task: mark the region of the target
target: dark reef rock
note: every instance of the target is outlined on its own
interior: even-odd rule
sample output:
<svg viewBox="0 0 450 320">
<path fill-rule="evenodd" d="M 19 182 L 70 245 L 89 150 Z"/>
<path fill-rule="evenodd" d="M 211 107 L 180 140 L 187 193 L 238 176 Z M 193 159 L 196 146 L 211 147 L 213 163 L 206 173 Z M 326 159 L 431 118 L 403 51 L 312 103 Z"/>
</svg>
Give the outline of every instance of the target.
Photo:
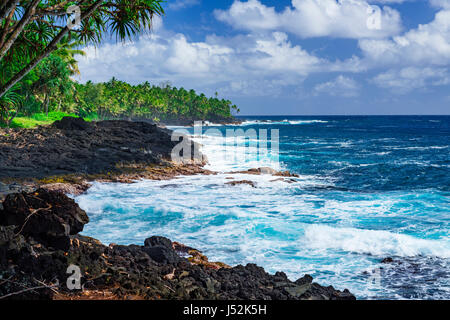
<svg viewBox="0 0 450 320">
<path fill-rule="evenodd" d="M 60 120 L 55 122 L 51 125 L 58 129 L 65 130 L 86 130 L 93 127 L 90 123 L 81 118 L 68 117 L 64 117 Z"/>
<path fill-rule="evenodd" d="M 17 193 L 8 196 L 4 204 L 5 209 L 0 212 L 0 279 L 8 279 L 0 282 L 0 297 L 7 295 L 12 299 L 281 299 L 356 299 L 348 290 L 340 291 L 314 283 L 308 274 L 292 283 L 282 271 L 273 275 L 266 273 L 263 268 L 250 264 L 231 267 L 217 263 L 208 263 L 207 259 L 196 250 L 162 237 L 151 237 L 145 240 L 144 246 L 132 245 L 104 245 L 97 240 L 77 234 L 88 221 L 86 214 L 70 199 L 61 193 L 54 191 L 38 190 L 32 193 Z M 69 265 L 77 265 L 82 273 L 81 281 L 83 290 L 69 290 L 65 284 L 68 276 L 66 272 Z M 179 255 L 178 252 L 190 253 L 200 259 L 202 263 L 197 264 Z M 67 246 L 63 248 L 54 246 L 54 240 L 59 237 L 67 240 Z M 24 288 L 38 287 L 38 289 L 22 292 Z"/>
<path fill-rule="evenodd" d="M 69 246 L 69 235 L 74 235 L 83 230 L 83 225 L 90 221 L 86 214 L 74 201 L 63 194 L 58 192 L 50 192 L 43 189 L 39 189 L 31 193 L 17 193 L 8 195 L 3 203 L 3 209 L 0 213 L 0 224 L 6 226 L 17 226 L 16 233 L 35 238 L 48 245 L 67 250 Z"/>
<path fill-rule="evenodd" d="M 246 184 L 251 186 L 252 187 L 256 188 L 256 186 L 254 182 L 249 180 L 242 180 L 238 181 L 233 181 L 227 182 L 224 184 L 234 186 L 239 185 Z"/>
<path fill-rule="evenodd" d="M 152 236 L 152 237 L 145 239 L 144 244 L 147 247 L 153 247 L 160 246 L 168 248 L 173 248 L 173 245 L 171 240 L 167 238 L 160 236 Z"/>
<path fill-rule="evenodd" d="M 128 167 L 136 169 L 137 165 L 145 166 L 167 165 L 171 158 L 172 149 L 179 142 L 171 140 L 171 131 L 146 122 L 135 122 L 120 120 L 93 122 L 87 122 L 79 118 L 66 117 L 50 126 L 44 126 L 34 129 L 16 129 L 10 130 L 8 135 L 0 135 L 0 179 L 23 178 L 34 178 L 41 179 L 55 176 L 73 174 L 100 174 L 120 171 L 121 167 Z M 194 164 L 203 164 L 203 161 L 191 159 Z"/>
<path fill-rule="evenodd" d="M 272 168 L 268 167 L 261 167 L 259 168 L 252 168 L 247 170 L 241 171 L 230 172 L 230 173 L 234 173 L 251 174 L 256 175 L 269 174 L 274 176 L 287 177 L 295 177 L 293 178 L 300 177 L 296 174 L 291 173 L 288 171 L 278 171 Z"/>
<path fill-rule="evenodd" d="M 159 263 L 165 263 L 172 264 L 180 261 L 180 258 L 174 249 L 171 240 L 164 237 L 155 236 L 146 239 L 144 243 L 145 244 L 144 249 L 143 247 L 144 252 L 148 254 L 150 258 Z"/>
</svg>

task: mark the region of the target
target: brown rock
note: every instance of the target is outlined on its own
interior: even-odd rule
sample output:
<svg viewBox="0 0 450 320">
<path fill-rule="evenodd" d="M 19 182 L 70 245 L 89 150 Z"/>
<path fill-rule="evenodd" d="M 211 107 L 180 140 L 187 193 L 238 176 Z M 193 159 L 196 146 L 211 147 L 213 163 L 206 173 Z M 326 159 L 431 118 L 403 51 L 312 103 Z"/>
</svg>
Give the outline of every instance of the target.
<svg viewBox="0 0 450 320">
<path fill-rule="evenodd" d="M 256 186 L 254 182 L 249 180 L 242 180 L 238 181 L 234 181 L 226 182 L 225 184 L 234 186 L 243 184 L 247 184 L 255 188 L 256 188 Z"/>
<path fill-rule="evenodd" d="M 266 174 L 270 174 L 275 176 L 290 177 L 299 177 L 297 174 L 293 174 L 288 171 L 277 171 L 271 168 L 267 167 L 263 167 L 259 168 L 252 168 L 245 171 L 228 172 L 230 173 L 234 173 L 251 174 L 257 175 Z"/>
</svg>

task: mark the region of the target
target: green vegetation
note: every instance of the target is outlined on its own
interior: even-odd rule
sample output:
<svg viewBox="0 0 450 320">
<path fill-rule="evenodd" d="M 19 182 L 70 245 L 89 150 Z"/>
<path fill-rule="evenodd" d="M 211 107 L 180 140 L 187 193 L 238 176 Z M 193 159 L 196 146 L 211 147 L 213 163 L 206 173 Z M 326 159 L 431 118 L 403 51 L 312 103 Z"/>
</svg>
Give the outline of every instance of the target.
<svg viewBox="0 0 450 320">
<path fill-rule="evenodd" d="M 36 113 L 29 117 L 25 116 L 18 116 L 13 119 L 10 124 L 10 128 L 34 128 L 41 125 L 48 125 L 52 123 L 57 120 L 61 120 L 62 118 L 67 116 L 72 117 L 77 117 L 79 116 L 73 113 L 60 112 L 54 111 L 56 112 L 49 112 L 47 116 L 45 113 Z M 96 120 L 95 114 L 93 116 L 83 118 L 87 121 L 91 121 Z M 5 127 L 5 124 L 0 123 L 0 127 Z"/>
<path fill-rule="evenodd" d="M 10 127 L 13 128 L 32 128 L 36 127 L 40 125 L 45 125 L 50 124 L 54 121 L 44 121 L 36 120 L 32 118 L 24 117 L 15 117 L 11 122 Z"/>
<path fill-rule="evenodd" d="M 45 59 L 23 79 L 19 82 L 20 90 L 15 91 L 13 97 L 21 103 L 9 105 L 6 113 L 0 115 L 0 127 L 17 127 L 30 128 L 51 123 L 65 116 L 79 116 L 88 120 L 125 119 L 139 120 L 146 119 L 158 122 L 205 120 L 220 121 L 232 118 L 232 111 L 239 111 L 231 101 L 218 98 L 218 94 L 210 98 L 191 90 L 173 87 L 169 84 L 152 85 L 147 82 L 137 85 L 133 85 L 113 79 L 105 83 L 95 83 L 89 82 L 81 84 L 71 79 L 77 68 L 77 64 L 72 61 L 73 56 L 69 54 L 66 60 L 61 52 L 66 52 L 66 49 L 60 49 Z"/>
<path fill-rule="evenodd" d="M 183 88 L 177 88 L 167 84 L 156 86 L 147 82 L 134 86 L 113 78 L 108 82 L 95 84 L 91 82 L 84 84 L 75 84 L 75 91 L 73 109 L 66 110 L 88 117 L 94 114 L 100 119 L 117 118 L 140 119 L 150 119 L 157 122 L 162 121 L 187 120 L 225 120 L 232 118 L 232 110 L 240 111 L 230 100 L 218 99 L 217 94 L 210 99 L 203 94 L 198 94 L 193 90 L 187 90 Z"/>
<path fill-rule="evenodd" d="M 129 119 L 138 120 L 147 119 L 158 122 L 205 120 L 218 121 L 230 119 L 233 111 L 239 111 L 231 101 L 218 98 L 218 94 L 210 98 L 191 90 L 173 87 L 169 84 L 152 85 L 147 82 L 137 85 L 133 85 L 113 79 L 105 83 L 95 83 L 89 82 L 82 84 L 72 80 L 71 76 L 77 73 L 78 68 L 73 56 L 81 52 L 65 48 L 60 48 L 45 59 L 25 77 L 18 84 L 20 89 L 12 91 L 12 97 L 21 103 L 10 103 L 0 114 L 0 127 L 19 127 L 30 128 L 40 125 L 49 124 L 66 116 L 79 116 L 89 120 L 118 119 Z"/>
<path fill-rule="evenodd" d="M 69 114 L 78 115 L 64 109 L 64 105 L 70 101 L 74 93 L 74 83 L 70 77 L 77 72 L 77 64 L 73 60 L 73 52 L 65 48 L 61 48 L 46 58 L 17 84 L 17 89 L 8 91 L 7 96 L 0 99 L 0 126 L 7 127 L 22 127 L 29 128 L 44 124 L 48 124 L 60 119 L 65 115 Z M 15 100 L 9 103 L 5 103 L 10 94 Z"/>
<path fill-rule="evenodd" d="M 229 100 L 219 99 L 217 93 L 211 99 L 192 90 L 173 87 L 169 84 L 154 85 L 147 82 L 137 85 L 133 85 L 113 79 L 105 83 L 91 83 L 81 84 L 74 81 L 71 77 L 79 73 L 76 56 L 85 54 L 79 48 L 89 43 L 97 45 L 102 41 L 104 34 L 115 36 L 117 41 L 124 41 L 150 29 L 153 15 L 163 15 L 162 0 L 84 0 L 74 1 L 40 0 L 4 0 L 0 5 L 0 127 L 23 127 L 27 128 L 50 123 L 61 118 L 65 115 L 78 116 L 88 119 L 149 119 L 155 121 L 225 120 L 231 118 L 233 110 L 240 111 Z M 78 28 L 70 29 L 65 26 L 69 16 L 66 10 L 72 5 L 78 5 L 81 10 L 81 24 Z"/>
<path fill-rule="evenodd" d="M 73 48 L 90 43 L 97 45 L 102 42 L 105 34 L 115 37 L 117 41 L 124 41 L 134 37 L 141 33 L 151 29 L 152 19 L 155 15 L 163 16 L 164 12 L 162 6 L 163 0 L 81 0 L 73 1 L 51 0 L 1 0 L 0 5 L 0 122 L 9 126 L 23 105 L 31 103 L 30 98 L 38 90 L 43 93 L 45 109 L 50 100 L 49 93 L 58 87 L 68 89 L 64 81 L 70 73 L 76 73 L 78 69 L 74 67 Z M 57 64 L 61 62 L 58 58 L 71 66 L 65 75 L 60 73 L 61 78 L 56 80 L 53 71 L 61 70 Z M 36 84 L 31 73 L 39 67 L 44 68 L 37 73 L 47 77 L 37 86 L 30 86 Z M 74 22 L 80 22 L 78 26 L 74 26 Z"/>
</svg>

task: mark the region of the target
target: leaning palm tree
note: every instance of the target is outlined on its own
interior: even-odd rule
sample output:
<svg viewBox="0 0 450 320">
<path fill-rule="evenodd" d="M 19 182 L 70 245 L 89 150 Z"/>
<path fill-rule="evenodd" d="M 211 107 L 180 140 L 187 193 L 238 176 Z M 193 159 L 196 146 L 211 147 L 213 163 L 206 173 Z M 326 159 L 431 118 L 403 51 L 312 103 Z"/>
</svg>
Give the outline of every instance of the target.
<svg viewBox="0 0 450 320">
<path fill-rule="evenodd" d="M 103 40 L 103 36 L 108 33 L 116 36 L 116 40 L 121 41 L 131 38 L 151 28 L 154 15 L 161 15 L 165 12 L 162 7 L 163 0 L 79 0 L 75 1 L 57 0 L 3 0 L 0 4 L 0 63 L 1 67 L 14 62 L 20 65 L 19 70 L 7 78 L 0 78 L 0 97 L 4 96 L 9 90 L 51 53 L 58 49 L 58 44 L 68 35 L 74 39 L 79 38 L 84 44 L 91 43 L 98 44 Z M 73 19 L 81 24 L 77 28 L 73 28 Z"/>
</svg>

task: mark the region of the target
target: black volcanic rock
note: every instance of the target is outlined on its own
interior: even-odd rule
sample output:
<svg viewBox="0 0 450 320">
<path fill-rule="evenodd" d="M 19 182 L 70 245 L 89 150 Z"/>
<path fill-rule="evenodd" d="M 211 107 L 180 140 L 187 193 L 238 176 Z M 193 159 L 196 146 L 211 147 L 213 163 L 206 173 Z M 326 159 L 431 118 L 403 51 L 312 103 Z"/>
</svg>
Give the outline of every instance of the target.
<svg viewBox="0 0 450 320">
<path fill-rule="evenodd" d="M 170 239 L 160 236 L 152 236 L 152 237 L 145 239 L 144 244 L 147 247 L 163 246 L 164 247 L 171 248 L 173 247 L 172 242 Z"/>
<path fill-rule="evenodd" d="M 43 189 L 39 189 L 34 192 L 28 193 L 23 192 L 8 195 L 3 203 L 3 209 L 0 213 L 0 225 L 7 226 L 16 226 L 15 234 L 20 234 L 26 236 L 30 236 L 43 242 L 48 245 L 67 250 L 69 245 L 69 235 L 74 235 L 83 230 L 83 225 L 90 221 L 86 214 L 74 201 L 63 194 L 58 192 L 50 192 Z"/>
<path fill-rule="evenodd" d="M 178 256 L 174 248 L 182 245 L 163 237 L 154 236 L 145 240 L 144 246 L 134 245 L 104 245 L 97 240 L 77 234 L 88 220 L 86 214 L 71 199 L 56 191 L 37 190 L 33 193 L 17 193 L 8 196 L 4 203 L 5 210 L 0 211 L 0 279 L 9 279 L 0 283 L 0 296 L 12 294 L 11 299 L 80 299 L 80 291 L 69 290 L 66 285 L 68 267 L 73 264 L 80 268 L 83 288 L 90 291 L 85 291 L 81 297 L 86 298 L 86 294 L 93 294 L 92 299 L 104 299 L 107 294 L 116 299 L 218 299 L 274 299 L 278 300 L 295 299 L 322 299 L 335 300 L 356 298 L 347 290 L 341 291 L 312 282 L 312 277 L 306 275 L 295 282 L 290 281 L 284 272 L 278 272 L 273 275 L 266 273 L 264 269 L 253 264 L 239 265 L 232 268 L 227 266 L 217 269 L 204 264 L 194 264 L 184 257 Z M 66 240 L 66 248 L 55 247 L 54 242 L 58 236 Z M 40 286 L 41 289 L 16 294 L 26 288 Z M 55 285 L 55 291 L 42 287 L 42 283 Z M 47 208 L 36 213 L 40 208 Z"/>
<path fill-rule="evenodd" d="M 68 117 L 64 117 L 60 120 L 56 121 L 51 125 L 54 127 L 58 129 L 65 130 L 84 130 L 95 127 L 88 122 L 87 122 L 82 118 Z"/>
<path fill-rule="evenodd" d="M 87 122 L 79 118 L 66 117 L 50 126 L 42 126 L 35 129 L 11 129 L 8 135 L 0 135 L 0 178 L 36 178 L 40 179 L 52 176 L 71 174 L 96 174 L 117 171 L 118 165 L 130 163 L 134 164 L 151 165 L 164 163 L 171 160 L 171 151 L 178 141 L 171 141 L 171 131 L 160 128 L 153 124 L 118 120 L 95 122 Z"/>
<path fill-rule="evenodd" d="M 157 236 L 153 236 L 146 239 L 144 243 L 143 251 L 148 254 L 150 258 L 159 263 L 165 263 L 172 264 L 180 261 L 180 258 L 174 249 L 171 240 L 164 237 Z"/>
<path fill-rule="evenodd" d="M 299 285 L 311 284 L 313 280 L 313 277 L 307 274 L 303 276 L 303 277 L 296 280 L 295 283 Z"/>
</svg>

